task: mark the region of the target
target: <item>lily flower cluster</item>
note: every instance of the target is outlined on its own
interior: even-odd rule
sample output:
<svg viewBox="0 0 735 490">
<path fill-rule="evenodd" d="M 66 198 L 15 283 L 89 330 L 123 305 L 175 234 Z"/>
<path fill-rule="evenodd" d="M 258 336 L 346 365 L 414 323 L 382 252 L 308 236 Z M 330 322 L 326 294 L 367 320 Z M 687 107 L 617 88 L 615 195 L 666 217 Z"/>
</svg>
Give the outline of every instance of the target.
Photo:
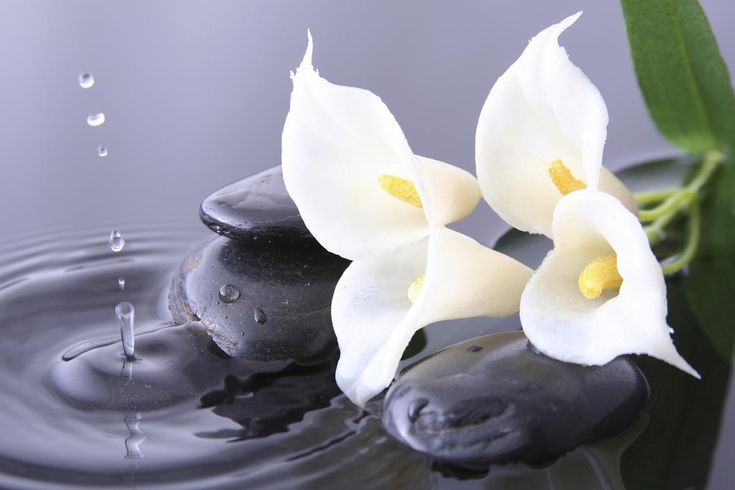
<svg viewBox="0 0 735 490">
<path fill-rule="evenodd" d="M 539 351 L 558 360 L 596 366 L 628 353 L 653 355 L 697 377 L 696 371 L 676 352 L 666 320 L 667 306 L 664 275 L 639 221 L 634 196 L 601 164 L 608 118 L 603 96 L 558 44 L 560 34 L 578 19 L 580 12 L 540 32 L 491 89 L 480 115 L 476 136 L 476 178 L 460 168 L 413 153 L 398 123 L 381 99 L 367 90 L 331 84 L 312 67 L 313 43 L 310 33 L 304 58 L 293 77 L 293 93 L 282 136 L 282 166 L 286 186 L 311 234 L 329 251 L 353 261 L 336 286 L 332 304 L 332 321 L 341 352 L 336 374 L 339 386 L 353 402 L 362 405 L 392 382 L 401 357 L 414 332 L 434 322 L 479 316 L 502 317 L 519 312 L 524 333 Z M 520 230 L 544 234 L 553 240 L 555 246 L 536 271 L 445 226 L 472 213 L 482 196 L 503 219 Z"/>
</svg>

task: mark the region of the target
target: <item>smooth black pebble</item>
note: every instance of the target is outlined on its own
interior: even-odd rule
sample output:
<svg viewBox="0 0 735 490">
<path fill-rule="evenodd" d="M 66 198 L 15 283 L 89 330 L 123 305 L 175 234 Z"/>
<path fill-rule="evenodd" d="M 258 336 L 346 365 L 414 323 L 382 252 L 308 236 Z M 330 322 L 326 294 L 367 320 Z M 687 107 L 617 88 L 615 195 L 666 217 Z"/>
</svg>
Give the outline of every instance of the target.
<svg viewBox="0 0 735 490">
<path fill-rule="evenodd" d="M 297 246 L 292 243 L 260 241 L 246 242 L 217 237 L 195 245 L 174 275 L 169 293 L 169 307 L 176 322 L 200 320 L 214 341 L 224 352 L 233 357 L 264 361 L 292 359 L 307 363 L 313 357 L 316 363 L 320 355 L 334 349 L 336 341 L 332 327 L 330 310 L 332 297 L 336 284 L 349 262 L 326 251 L 314 241 L 305 241 Z"/>
<path fill-rule="evenodd" d="M 383 422 L 389 433 L 402 442 L 441 461 L 464 468 L 481 469 L 497 463 L 521 462 L 535 465 L 548 463 L 579 445 L 600 440 L 620 433 L 634 422 L 650 395 L 647 380 L 633 362 L 622 356 L 603 366 L 583 366 L 556 361 L 535 351 L 521 332 L 508 332 L 472 339 L 448 348 L 409 368 L 388 391 L 383 406 Z"/>
<path fill-rule="evenodd" d="M 200 218 L 204 224 L 218 234 L 235 239 L 248 241 L 257 240 L 289 241 L 314 240 L 304 223 L 295 204 L 287 193 L 280 165 L 229 185 L 213 193 L 202 202 L 200 208 Z"/>
</svg>

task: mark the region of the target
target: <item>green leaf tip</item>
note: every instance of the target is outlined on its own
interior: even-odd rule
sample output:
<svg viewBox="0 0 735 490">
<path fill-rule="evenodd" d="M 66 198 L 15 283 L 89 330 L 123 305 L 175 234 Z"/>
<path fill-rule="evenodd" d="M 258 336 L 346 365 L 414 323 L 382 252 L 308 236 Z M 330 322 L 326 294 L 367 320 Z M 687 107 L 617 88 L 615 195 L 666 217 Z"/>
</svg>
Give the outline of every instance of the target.
<svg viewBox="0 0 735 490">
<path fill-rule="evenodd" d="M 731 152 L 735 145 L 735 99 L 727 67 L 722 58 L 715 38 L 705 15 L 697 0 L 621 0 L 631 50 L 639 85 L 651 116 L 662 135 L 672 143 L 691 153 L 700 154 L 713 150 Z"/>
</svg>

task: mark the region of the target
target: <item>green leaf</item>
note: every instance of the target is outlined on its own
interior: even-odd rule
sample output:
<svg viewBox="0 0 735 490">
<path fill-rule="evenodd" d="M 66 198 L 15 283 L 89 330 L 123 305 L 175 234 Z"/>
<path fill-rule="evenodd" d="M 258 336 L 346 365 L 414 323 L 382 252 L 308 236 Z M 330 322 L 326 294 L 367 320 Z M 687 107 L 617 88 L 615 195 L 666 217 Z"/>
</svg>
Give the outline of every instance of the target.
<svg viewBox="0 0 735 490">
<path fill-rule="evenodd" d="M 697 0 L 621 0 L 632 54 L 638 81 L 651 116 L 663 136 L 688 152 L 697 154 L 712 150 L 726 151 L 735 147 L 735 100 L 728 72 L 706 17 Z"/>
</svg>

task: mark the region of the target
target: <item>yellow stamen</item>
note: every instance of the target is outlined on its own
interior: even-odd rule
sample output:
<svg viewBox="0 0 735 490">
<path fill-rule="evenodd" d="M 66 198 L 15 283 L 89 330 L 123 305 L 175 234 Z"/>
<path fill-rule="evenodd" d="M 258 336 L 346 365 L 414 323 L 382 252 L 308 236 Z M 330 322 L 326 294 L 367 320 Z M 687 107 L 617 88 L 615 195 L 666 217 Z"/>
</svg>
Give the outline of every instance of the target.
<svg viewBox="0 0 735 490">
<path fill-rule="evenodd" d="M 418 208 L 422 208 L 422 202 L 414 185 L 410 180 L 391 175 L 380 175 L 378 178 L 378 184 L 381 188 L 394 197 L 402 201 Z"/>
<path fill-rule="evenodd" d="M 572 192 L 584 189 L 586 188 L 585 183 L 575 178 L 571 171 L 561 160 L 557 159 L 549 166 L 548 172 L 552 181 L 562 195 L 566 195 Z"/>
<path fill-rule="evenodd" d="M 424 284 L 425 277 L 424 273 L 410 284 L 409 289 L 408 287 L 407 295 L 412 304 L 415 302 Z"/>
<path fill-rule="evenodd" d="M 603 290 L 619 289 L 622 284 L 623 280 L 617 269 L 617 256 L 614 254 L 596 258 L 586 266 L 579 276 L 578 283 L 580 292 L 588 299 L 593 299 L 597 298 L 602 294 Z"/>
</svg>

